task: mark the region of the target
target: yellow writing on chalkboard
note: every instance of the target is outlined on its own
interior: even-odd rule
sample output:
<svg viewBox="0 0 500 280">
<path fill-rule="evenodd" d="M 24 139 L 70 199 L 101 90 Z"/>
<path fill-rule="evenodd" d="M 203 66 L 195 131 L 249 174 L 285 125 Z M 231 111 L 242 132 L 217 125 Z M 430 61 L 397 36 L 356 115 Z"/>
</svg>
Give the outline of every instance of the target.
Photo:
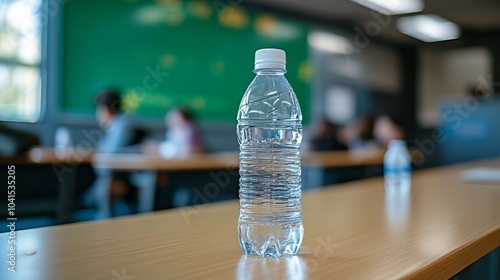
<svg viewBox="0 0 500 280">
<path fill-rule="evenodd" d="M 221 11 L 221 16 L 219 16 L 220 22 L 221 25 L 237 29 L 242 29 L 248 26 L 249 20 L 248 16 L 244 10 L 235 7 L 225 6 Z"/>
<path fill-rule="evenodd" d="M 194 1 L 189 3 L 188 2 L 187 8 L 189 13 L 198 19 L 202 20 L 206 20 L 207 19 L 212 15 L 213 11 L 212 7 L 206 2 L 202 1 Z"/>
</svg>

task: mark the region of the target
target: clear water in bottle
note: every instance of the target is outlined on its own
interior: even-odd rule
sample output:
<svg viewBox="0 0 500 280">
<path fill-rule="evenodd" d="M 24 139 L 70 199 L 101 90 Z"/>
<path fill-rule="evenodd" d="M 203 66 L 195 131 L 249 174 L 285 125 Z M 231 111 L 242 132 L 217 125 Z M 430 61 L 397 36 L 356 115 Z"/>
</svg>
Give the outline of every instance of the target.
<svg viewBox="0 0 500 280">
<path fill-rule="evenodd" d="M 255 71 L 257 75 L 246 91 L 239 108 L 237 133 L 240 146 L 240 197 L 239 236 L 240 244 L 244 253 L 264 256 L 278 257 L 284 254 L 296 254 L 301 244 L 304 232 L 301 211 L 301 165 L 299 148 L 302 140 L 301 110 L 294 92 L 285 77 L 285 66 L 284 51 L 271 49 L 257 50 Z"/>
</svg>

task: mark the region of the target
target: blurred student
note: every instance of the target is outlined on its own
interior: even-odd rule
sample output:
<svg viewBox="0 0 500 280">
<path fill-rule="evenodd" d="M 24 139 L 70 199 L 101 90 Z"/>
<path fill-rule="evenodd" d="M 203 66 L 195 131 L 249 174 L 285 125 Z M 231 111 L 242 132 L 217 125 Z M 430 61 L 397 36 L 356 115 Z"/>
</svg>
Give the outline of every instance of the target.
<svg viewBox="0 0 500 280">
<path fill-rule="evenodd" d="M 158 144 L 150 141 L 145 143 L 143 147 L 144 152 L 151 154 L 158 154 L 164 158 L 184 157 L 190 154 L 203 152 L 204 149 L 198 127 L 192 114 L 187 109 L 181 108 L 174 108 L 167 113 L 165 117 L 165 122 L 167 129 L 165 140 Z"/>
<path fill-rule="evenodd" d="M 165 115 L 165 123 L 167 130 L 164 141 L 160 142 L 148 141 L 143 144 L 143 150 L 145 153 L 159 155 L 166 159 L 178 157 L 184 157 L 191 154 L 200 153 L 204 151 L 202 140 L 199 130 L 194 117 L 187 109 L 181 108 L 173 108 Z M 166 208 L 192 205 L 193 197 L 192 186 L 186 187 L 186 182 L 197 182 L 197 176 L 191 172 L 190 173 L 157 173 L 158 196 L 169 198 L 158 201 L 157 205 L 161 208 Z"/>
<path fill-rule="evenodd" d="M 377 148 L 378 146 L 374 138 L 373 132 L 375 119 L 369 115 L 365 115 L 351 122 L 343 128 L 340 134 L 341 141 L 346 144 L 349 150 L 361 150 Z"/>
<path fill-rule="evenodd" d="M 96 150 L 100 153 L 116 153 L 128 146 L 133 144 L 136 132 L 134 128 L 130 117 L 122 112 L 120 94 L 117 90 L 106 90 L 99 93 L 95 98 L 96 108 L 96 115 L 97 121 L 100 127 L 104 132 L 104 136 L 97 145 Z"/>
<path fill-rule="evenodd" d="M 332 123 L 325 119 L 321 119 L 317 124 L 314 132 L 312 138 L 308 144 L 307 150 L 312 151 L 326 151 L 343 150 L 347 150 L 346 144 L 342 141 L 340 136 L 341 130 L 338 126 Z"/>
<path fill-rule="evenodd" d="M 375 138 L 379 144 L 383 148 L 387 148 L 390 141 L 395 140 L 404 139 L 405 137 L 404 131 L 401 125 L 394 118 L 384 115 L 379 117 L 375 120 L 374 129 L 374 134 Z"/>
<path fill-rule="evenodd" d="M 96 144 L 96 152 L 101 153 L 116 153 L 125 151 L 127 147 L 136 144 L 137 132 L 133 126 L 131 118 L 122 112 L 120 94 L 117 90 L 104 90 L 97 95 L 95 99 L 97 122 L 104 133 L 102 139 Z M 107 169 L 95 169 L 96 180 L 84 198 L 84 203 L 88 205 L 97 204 L 100 217 L 110 217 L 110 207 L 109 202 L 113 202 L 118 199 L 128 194 L 133 190 L 128 180 L 128 174 L 124 172 L 119 172 Z"/>
</svg>

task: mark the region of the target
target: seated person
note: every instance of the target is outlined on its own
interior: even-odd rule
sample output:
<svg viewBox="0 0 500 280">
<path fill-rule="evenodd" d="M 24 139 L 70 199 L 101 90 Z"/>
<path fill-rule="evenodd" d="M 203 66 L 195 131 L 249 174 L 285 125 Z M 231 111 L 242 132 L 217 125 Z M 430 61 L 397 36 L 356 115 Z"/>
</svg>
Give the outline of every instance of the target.
<svg viewBox="0 0 500 280">
<path fill-rule="evenodd" d="M 389 142 L 392 140 L 404 139 L 405 136 L 403 128 L 395 120 L 395 119 L 389 116 L 384 115 L 377 118 L 374 125 L 374 134 L 375 138 L 381 147 L 387 149 Z"/>
<path fill-rule="evenodd" d="M 312 151 L 327 151 L 342 150 L 346 150 L 347 148 L 346 144 L 341 141 L 340 132 L 341 132 L 340 128 L 336 125 L 330 122 L 323 118 L 317 125 L 316 130 L 313 134 L 312 138 L 308 144 L 307 150 Z"/>
<path fill-rule="evenodd" d="M 183 157 L 191 154 L 204 152 L 204 150 L 200 134 L 193 116 L 190 112 L 182 108 L 174 108 L 167 113 L 165 117 L 165 122 L 167 129 L 164 141 L 160 142 L 148 141 L 143 144 L 143 152 L 150 154 L 159 155 L 166 159 L 178 157 Z M 193 174 L 193 172 L 176 172 L 172 173 L 158 173 L 157 178 L 158 191 L 158 196 L 166 198 L 156 204 L 160 209 L 173 207 L 186 206 L 191 204 L 193 200 L 192 186 L 188 187 L 184 185 L 187 182 L 199 182 L 200 174 Z"/>
<path fill-rule="evenodd" d="M 130 117 L 122 113 L 120 95 L 118 91 L 114 90 L 106 90 L 101 92 L 96 96 L 95 101 L 97 107 L 96 112 L 97 121 L 100 127 L 104 132 L 103 136 L 96 146 L 96 152 L 101 153 L 116 153 L 126 151 L 127 147 L 131 145 L 136 144 L 137 132 L 133 125 Z M 104 217 L 109 216 L 108 209 L 104 209 L 109 207 L 108 203 L 124 196 L 132 191 L 131 186 L 128 181 L 128 174 L 124 172 L 118 172 L 107 169 L 95 169 L 96 181 L 85 196 L 84 203 L 90 205 L 97 203 L 100 211 L 100 215 Z M 105 178 L 110 178 L 107 187 Z"/>
<path fill-rule="evenodd" d="M 345 126 L 340 133 L 341 142 L 346 143 L 350 151 L 351 150 L 368 150 L 378 148 L 378 144 L 376 142 L 374 138 L 373 132 L 374 124 L 375 119 L 371 116 L 367 115 L 366 116 L 362 116 L 350 123 Z"/>
<path fill-rule="evenodd" d="M 96 105 L 96 115 L 97 121 L 100 127 L 104 132 L 104 136 L 103 137 L 96 147 L 96 151 L 100 153 L 116 153 L 126 149 L 125 147 L 133 144 L 136 132 L 132 124 L 131 119 L 128 115 L 122 113 L 120 95 L 118 91 L 112 90 L 105 90 L 97 95 L 95 99 Z"/>
<path fill-rule="evenodd" d="M 166 158 L 182 157 L 190 154 L 203 152 L 203 146 L 198 128 L 196 124 L 193 116 L 190 112 L 183 108 L 174 108 L 167 113 L 165 117 L 165 121 L 167 129 L 165 140 L 159 144 L 151 141 L 145 142 L 143 149 L 145 153 L 154 154 L 159 154 L 161 157 Z"/>
</svg>

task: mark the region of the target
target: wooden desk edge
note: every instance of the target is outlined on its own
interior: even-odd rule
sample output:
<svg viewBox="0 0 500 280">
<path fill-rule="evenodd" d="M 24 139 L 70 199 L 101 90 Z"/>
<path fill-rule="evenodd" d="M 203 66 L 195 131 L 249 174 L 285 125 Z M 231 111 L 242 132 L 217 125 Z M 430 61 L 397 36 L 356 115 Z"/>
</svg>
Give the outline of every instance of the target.
<svg viewBox="0 0 500 280">
<path fill-rule="evenodd" d="M 436 261 L 421 268 L 402 278 L 405 279 L 449 279 L 468 266 L 494 250 L 500 246 L 500 225 L 487 232 L 478 239 L 472 240 L 453 251 L 441 257 Z M 481 243 L 474 246 L 470 246 L 471 243 Z"/>
</svg>

